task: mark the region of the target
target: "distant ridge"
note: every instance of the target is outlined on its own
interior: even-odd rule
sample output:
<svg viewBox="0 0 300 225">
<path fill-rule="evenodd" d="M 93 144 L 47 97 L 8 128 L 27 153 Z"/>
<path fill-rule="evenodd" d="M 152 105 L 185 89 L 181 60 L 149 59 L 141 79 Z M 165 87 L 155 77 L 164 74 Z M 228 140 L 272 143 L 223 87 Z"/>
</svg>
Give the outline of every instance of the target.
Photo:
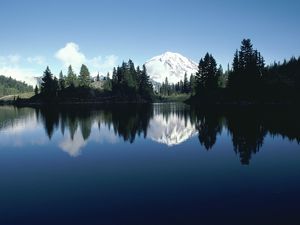
<svg viewBox="0 0 300 225">
<path fill-rule="evenodd" d="M 31 92 L 33 91 L 33 87 L 29 85 L 22 81 L 17 81 L 17 80 L 10 77 L 7 77 L 3 75 L 0 75 L 0 97 L 2 97 L 8 95 L 20 94 L 22 93 Z"/>
</svg>

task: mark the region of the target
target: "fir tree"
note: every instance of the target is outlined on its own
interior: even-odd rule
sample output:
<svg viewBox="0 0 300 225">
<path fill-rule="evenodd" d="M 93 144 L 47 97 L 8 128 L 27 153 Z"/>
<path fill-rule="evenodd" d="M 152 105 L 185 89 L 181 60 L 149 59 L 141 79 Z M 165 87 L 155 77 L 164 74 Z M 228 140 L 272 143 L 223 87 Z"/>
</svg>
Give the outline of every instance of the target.
<svg viewBox="0 0 300 225">
<path fill-rule="evenodd" d="M 80 71 L 79 78 L 79 85 L 83 87 L 89 87 L 91 82 L 90 73 L 86 65 L 82 64 Z"/>
<path fill-rule="evenodd" d="M 36 84 L 34 91 L 35 95 L 38 95 L 39 91 L 38 86 Z"/>
<path fill-rule="evenodd" d="M 64 90 L 66 86 L 65 83 L 65 78 L 61 70 L 59 76 L 59 82 L 58 80 L 59 84 L 59 88 L 60 90 Z"/>
<path fill-rule="evenodd" d="M 151 83 L 149 79 L 149 75 L 148 77 L 147 72 L 145 65 L 143 65 L 143 69 L 140 74 L 139 81 L 139 92 L 143 99 L 151 100 L 153 96 L 153 88 Z"/>
<path fill-rule="evenodd" d="M 232 70 L 229 74 L 228 83 L 228 87 L 233 91 L 234 95 L 244 99 L 255 98 L 258 96 L 262 86 L 262 79 L 264 68 L 264 60 L 259 51 L 253 49 L 253 46 L 250 39 L 244 39 L 241 43 L 240 51 L 236 51 L 234 57 L 232 66 Z"/>
<path fill-rule="evenodd" d="M 43 81 L 41 85 L 41 93 L 45 96 L 53 96 L 54 94 L 54 84 L 53 75 L 50 70 L 48 66 L 47 65 L 46 71 L 45 69 L 44 74 L 42 80 Z"/>
<path fill-rule="evenodd" d="M 183 92 L 185 93 L 189 93 L 189 84 L 187 76 L 187 74 L 186 72 L 184 76 L 183 87 Z"/>
<path fill-rule="evenodd" d="M 69 87 L 73 87 L 77 86 L 77 77 L 73 70 L 72 66 L 70 65 L 68 68 L 68 72 L 66 80 L 66 85 Z"/>
<path fill-rule="evenodd" d="M 203 60 L 201 57 L 198 67 L 198 71 L 196 74 L 196 86 L 197 84 L 196 90 L 196 94 L 200 94 L 202 89 L 203 90 L 213 90 L 217 88 L 218 86 L 218 81 L 217 64 L 214 58 L 211 54 L 207 53 L 204 58 Z"/>
</svg>

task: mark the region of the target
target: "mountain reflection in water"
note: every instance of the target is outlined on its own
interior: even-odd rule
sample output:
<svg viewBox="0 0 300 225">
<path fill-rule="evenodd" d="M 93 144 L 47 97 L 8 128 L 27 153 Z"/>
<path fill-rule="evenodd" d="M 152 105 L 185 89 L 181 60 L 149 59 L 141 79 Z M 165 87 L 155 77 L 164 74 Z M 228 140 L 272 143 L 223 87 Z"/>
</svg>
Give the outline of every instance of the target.
<svg viewBox="0 0 300 225">
<path fill-rule="evenodd" d="M 122 140 L 134 144 L 137 137 L 148 139 L 171 147 L 182 143 L 198 135 L 199 143 L 203 149 L 213 150 L 218 138 L 225 134 L 232 142 L 233 150 L 239 157 L 242 164 L 249 164 L 252 156 L 260 150 L 267 135 L 271 137 L 280 136 L 294 142 L 300 143 L 300 124 L 298 110 L 262 110 L 250 108 L 231 110 L 200 110 L 192 109 L 185 104 L 168 104 L 104 106 L 98 108 L 77 106 L 57 108 L 56 107 L 26 108 L 0 107 L 0 137 L 3 145 L 11 143 L 7 137 L 12 134 L 20 136 L 44 130 L 47 136 L 37 139 L 23 139 L 28 144 L 42 145 L 50 142 L 57 135 L 62 137 L 57 143 L 59 148 L 73 157 L 79 156 L 90 140 L 99 143 L 104 141 L 113 144 Z M 14 145 L 22 145 L 22 137 L 15 139 Z"/>
</svg>

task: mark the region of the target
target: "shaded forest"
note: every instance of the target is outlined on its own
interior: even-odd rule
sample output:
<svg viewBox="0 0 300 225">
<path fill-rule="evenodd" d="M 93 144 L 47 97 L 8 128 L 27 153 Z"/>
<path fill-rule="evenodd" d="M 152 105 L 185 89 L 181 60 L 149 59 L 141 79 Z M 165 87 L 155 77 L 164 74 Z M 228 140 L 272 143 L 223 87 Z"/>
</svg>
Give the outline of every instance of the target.
<svg viewBox="0 0 300 225">
<path fill-rule="evenodd" d="M 300 91 L 300 56 L 297 60 L 294 56 L 289 60 L 282 63 L 276 62 L 268 66 L 265 65 L 265 61 L 262 55 L 258 50 L 254 49 L 250 39 L 244 39 L 241 43 L 240 49 L 235 52 L 231 68 L 226 73 L 222 73 L 221 69 L 217 67 L 216 61 L 212 55 L 208 53 L 200 60 L 198 70 L 195 76 L 195 82 L 194 84 L 195 90 L 188 102 L 192 104 L 216 104 L 228 103 L 232 104 L 271 103 L 299 103 Z"/>
<path fill-rule="evenodd" d="M 2 75 L 0 75 L 0 97 L 8 95 L 13 95 L 30 92 L 33 92 L 33 87 L 29 85 L 28 85 L 24 82 L 18 81 L 10 77 L 6 77 Z"/>
</svg>

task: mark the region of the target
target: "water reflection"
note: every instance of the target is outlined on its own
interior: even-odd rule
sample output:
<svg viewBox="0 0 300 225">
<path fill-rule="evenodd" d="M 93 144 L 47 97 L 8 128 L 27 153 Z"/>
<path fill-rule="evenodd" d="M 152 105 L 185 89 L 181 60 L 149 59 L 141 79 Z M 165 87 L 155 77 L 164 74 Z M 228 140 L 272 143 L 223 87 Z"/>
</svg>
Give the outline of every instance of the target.
<svg viewBox="0 0 300 225">
<path fill-rule="evenodd" d="M 300 143 L 300 131 L 299 110 L 294 110 L 243 109 L 227 110 L 213 109 L 215 110 L 192 109 L 183 104 L 156 104 L 152 105 L 139 105 L 105 106 L 94 108 L 79 106 L 65 107 L 61 108 L 49 107 L 35 108 L 37 109 L 25 108 L 0 107 L 0 129 L 2 145 L 9 134 L 18 132 L 24 136 L 31 129 L 39 132 L 43 129 L 50 143 L 56 134 L 62 137 L 56 144 L 65 152 L 74 157 L 78 156 L 91 139 L 97 143 L 105 140 L 111 143 L 116 143 L 120 137 L 125 142 L 134 143 L 137 137 L 144 138 L 170 146 L 178 145 L 198 135 L 199 143 L 205 150 L 213 150 L 220 136 L 225 133 L 231 140 L 234 152 L 238 155 L 242 164 L 249 164 L 252 156 L 260 150 L 267 135 L 274 137 L 280 136 Z M 32 140 L 30 143 L 46 144 L 44 138 Z M 20 146 L 23 138 L 20 137 Z"/>
</svg>

